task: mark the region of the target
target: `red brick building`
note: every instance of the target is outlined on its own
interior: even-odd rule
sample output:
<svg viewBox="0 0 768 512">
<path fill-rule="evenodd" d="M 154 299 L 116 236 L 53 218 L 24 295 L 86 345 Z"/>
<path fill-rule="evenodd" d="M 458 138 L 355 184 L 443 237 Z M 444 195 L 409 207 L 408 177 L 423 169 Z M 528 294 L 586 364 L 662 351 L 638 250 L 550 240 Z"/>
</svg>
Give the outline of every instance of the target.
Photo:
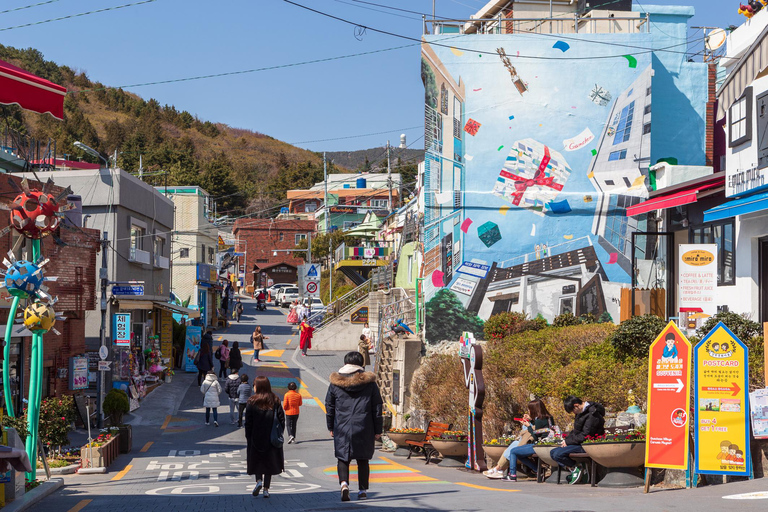
<svg viewBox="0 0 768 512">
<path fill-rule="evenodd" d="M 286 252 L 287 249 L 294 249 L 299 242 L 307 237 L 308 233 L 314 234 L 316 230 L 315 220 L 285 219 L 240 219 L 235 222 L 233 233 L 237 241 L 238 251 L 246 252 L 245 275 L 245 286 L 254 284 L 254 276 L 258 276 L 257 287 L 266 286 L 265 279 L 270 279 L 275 283 L 293 283 L 297 282 L 296 270 L 298 265 L 303 264 L 304 260 L 295 252 Z"/>
<path fill-rule="evenodd" d="M 71 228 L 60 228 L 59 237 L 67 245 L 57 245 L 51 237 L 45 238 L 42 245 L 42 256 L 51 260 L 44 268 L 45 276 L 58 276 L 58 281 L 45 283 L 49 288 L 49 294 L 59 298 L 53 309 L 67 320 L 57 321 L 55 327 L 62 335 L 51 332 L 44 336 L 43 396 L 52 396 L 75 393 L 68 389 L 68 373 L 70 357 L 85 354 L 85 310 L 96 310 L 96 256 L 99 251 L 100 231 L 93 229 Z M 29 361 L 31 338 L 19 336 L 11 339 L 11 376 L 14 383 L 19 376 L 17 369 L 20 353 L 24 360 L 23 373 L 24 397 L 27 393 L 29 380 Z M 0 323 L 7 324 L 10 305 L 7 291 L 3 289 L 0 295 Z M 12 231 L 0 239 L 0 252 L 4 257 L 11 248 L 13 242 L 19 235 Z M 0 196 L 8 202 L 16 195 L 16 190 L 5 180 L 0 180 Z M 9 212 L 0 212 L 0 229 L 9 225 Z M 41 184 L 30 181 L 30 188 L 42 188 Z M 53 186 L 52 193 L 57 194 L 63 189 Z M 17 184 L 21 178 L 10 176 Z M 21 324 L 22 320 L 17 318 L 14 324 Z M 0 336 L 4 336 L 4 327 Z M 17 388 L 11 391 L 17 394 Z"/>
</svg>

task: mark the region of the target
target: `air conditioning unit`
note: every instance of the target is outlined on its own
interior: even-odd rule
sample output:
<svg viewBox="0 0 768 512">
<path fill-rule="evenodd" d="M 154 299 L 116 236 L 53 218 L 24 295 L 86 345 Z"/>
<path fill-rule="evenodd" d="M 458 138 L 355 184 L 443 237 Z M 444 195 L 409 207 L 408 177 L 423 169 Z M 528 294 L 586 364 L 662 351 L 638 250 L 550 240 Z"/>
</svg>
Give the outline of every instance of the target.
<svg viewBox="0 0 768 512">
<path fill-rule="evenodd" d="M 632 0 L 579 0 L 577 7 L 577 14 L 581 16 L 590 11 L 597 9 L 616 11 L 632 11 Z"/>
</svg>

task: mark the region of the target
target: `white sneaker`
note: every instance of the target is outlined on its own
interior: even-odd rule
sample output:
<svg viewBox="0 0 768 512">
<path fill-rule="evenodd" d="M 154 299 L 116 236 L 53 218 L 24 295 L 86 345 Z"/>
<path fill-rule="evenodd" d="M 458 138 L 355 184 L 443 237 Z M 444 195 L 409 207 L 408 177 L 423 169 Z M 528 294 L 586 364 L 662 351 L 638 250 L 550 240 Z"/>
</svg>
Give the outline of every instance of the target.
<svg viewBox="0 0 768 512">
<path fill-rule="evenodd" d="M 205 422 L 205 425 L 210 425 L 210 423 L 209 422 Z"/>
<path fill-rule="evenodd" d="M 500 479 L 503 477 L 503 473 L 500 471 L 494 468 L 491 469 L 483 472 L 483 473 L 487 478 L 492 479 Z"/>
<path fill-rule="evenodd" d="M 293 436 L 289 436 L 288 443 L 288 444 L 292 444 L 294 442 L 294 438 Z"/>
<path fill-rule="evenodd" d="M 220 426 L 219 425 L 217 421 L 214 421 L 214 426 L 216 427 Z"/>
<path fill-rule="evenodd" d="M 263 496 L 264 498 L 268 498 L 270 497 L 269 492 L 270 491 L 266 488 L 264 488 L 263 491 Z"/>
<path fill-rule="evenodd" d="M 350 500 L 349 485 L 345 482 L 341 484 L 341 501 L 345 502 Z"/>
</svg>

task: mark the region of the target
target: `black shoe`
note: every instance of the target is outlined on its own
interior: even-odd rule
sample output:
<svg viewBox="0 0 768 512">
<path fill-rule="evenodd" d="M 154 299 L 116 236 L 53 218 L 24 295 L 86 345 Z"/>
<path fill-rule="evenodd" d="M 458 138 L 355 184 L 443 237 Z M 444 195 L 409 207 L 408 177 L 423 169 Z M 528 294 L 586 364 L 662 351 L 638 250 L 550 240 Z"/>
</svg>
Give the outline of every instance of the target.
<svg viewBox="0 0 768 512">
<path fill-rule="evenodd" d="M 366 500 L 367 498 L 367 490 L 359 490 L 358 495 L 358 500 Z"/>
</svg>

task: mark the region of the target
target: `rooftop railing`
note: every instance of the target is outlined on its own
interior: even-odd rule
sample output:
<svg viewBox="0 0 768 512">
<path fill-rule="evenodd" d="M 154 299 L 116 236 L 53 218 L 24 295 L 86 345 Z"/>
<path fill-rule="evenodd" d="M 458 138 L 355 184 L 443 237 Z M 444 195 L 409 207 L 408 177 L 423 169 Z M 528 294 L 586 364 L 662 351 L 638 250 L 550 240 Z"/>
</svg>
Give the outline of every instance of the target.
<svg viewBox="0 0 768 512">
<path fill-rule="evenodd" d="M 466 34 L 470 33 L 483 34 L 547 33 L 552 34 L 577 33 L 647 33 L 650 29 L 649 16 L 646 12 L 644 16 L 639 13 L 634 16 L 586 16 L 580 17 L 575 13 L 570 15 L 548 18 L 505 18 L 500 15 L 492 18 L 472 19 L 431 19 L 423 18 L 423 34 Z"/>
</svg>

